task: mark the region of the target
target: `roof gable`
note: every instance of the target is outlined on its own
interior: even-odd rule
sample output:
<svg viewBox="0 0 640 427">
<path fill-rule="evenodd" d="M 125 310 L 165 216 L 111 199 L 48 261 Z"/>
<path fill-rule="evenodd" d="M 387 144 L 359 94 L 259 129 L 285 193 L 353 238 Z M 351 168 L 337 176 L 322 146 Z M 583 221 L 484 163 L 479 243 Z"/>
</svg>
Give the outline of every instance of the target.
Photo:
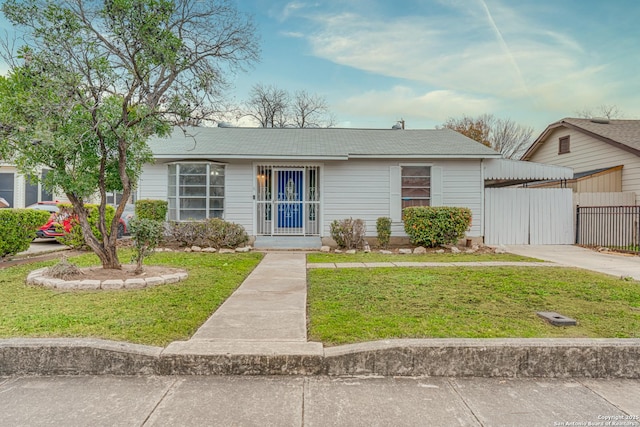
<svg viewBox="0 0 640 427">
<path fill-rule="evenodd" d="M 528 160 L 547 139 L 554 130 L 561 127 L 572 129 L 602 141 L 618 148 L 640 156 L 640 120 L 604 120 L 572 118 L 565 118 L 548 126 L 534 142 L 523 156 L 522 160 Z"/>
<path fill-rule="evenodd" d="M 199 158 L 214 157 L 219 159 L 248 158 L 297 159 L 326 159 L 345 160 L 351 158 L 484 158 L 501 157 L 499 153 L 463 135 L 449 129 L 427 130 L 390 130 L 315 128 L 296 129 L 291 128 L 217 128 L 198 127 L 185 130 L 176 129 L 168 139 L 153 138 L 148 142 L 155 158 Z"/>
</svg>

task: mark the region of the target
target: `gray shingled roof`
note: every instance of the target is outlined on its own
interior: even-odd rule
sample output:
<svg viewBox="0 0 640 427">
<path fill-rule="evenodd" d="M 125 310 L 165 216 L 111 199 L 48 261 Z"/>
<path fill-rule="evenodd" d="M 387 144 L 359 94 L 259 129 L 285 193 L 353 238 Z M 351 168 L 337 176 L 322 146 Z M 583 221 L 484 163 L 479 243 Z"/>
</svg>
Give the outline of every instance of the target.
<svg viewBox="0 0 640 427">
<path fill-rule="evenodd" d="M 565 118 L 549 125 L 534 142 L 521 159 L 528 160 L 546 139 L 553 130 L 562 127 L 571 128 L 592 136 L 605 142 L 640 156 L 640 120 L 619 120 L 611 119 L 602 123 L 602 119 Z"/>
<path fill-rule="evenodd" d="M 369 157 L 378 158 L 478 158 L 501 157 L 499 153 L 460 134 L 449 129 L 433 130 L 390 130 L 315 128 L 296 129 L 262 128 L 218 128 L 198 127 L 188 129 L 187 137 L 181 129 L 176 129 L 170 138 L 164 139 L 154 138 L 148 142 L 156 158 L 207 158 L 230 159 L 234 158 L 275 159 L 341 159 Z"/>
<path fill-rule="evenodd" d="M 566 118 L 560 122 L 568 123 L 592 133 L 599 135 L 603 137 L 628 146 L 632 148 L 640 150 L 640 120 L 609 120 L 608 123 L 601 123 L 595 122 L 590 119 Z"/>
</svg>

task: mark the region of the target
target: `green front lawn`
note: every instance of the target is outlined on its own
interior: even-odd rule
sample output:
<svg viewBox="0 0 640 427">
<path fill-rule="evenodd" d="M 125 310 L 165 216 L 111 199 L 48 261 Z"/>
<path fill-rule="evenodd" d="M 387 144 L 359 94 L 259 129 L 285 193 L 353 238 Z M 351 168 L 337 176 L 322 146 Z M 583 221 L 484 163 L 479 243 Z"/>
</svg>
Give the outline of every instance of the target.
<svg viewBox="0 0 640 427">
<path fill-rule="evenodd" d="M 186 269 L 190 275 L 187 280 L 179 283 L 138 290 L 96 291 L 84 291 L 64 292 L 26 285 L 25 280 L 27 274 L 34 269 L 54 264 L 54 261 L 13 267 L 0 270 L 0 338 L 19 337 L 92 337 L 152 345 L 164 346 L 172 341 L 188 339 L 197 329 L 229 296 L 255 267 L 263 256 L 259 253 L 218 255 L 214 254 L 173 252 L 169 253 L 157 253 L 148 259 L 149 263 Z M 87 254 L 70 260 L 80 266 L 99 265 L 97 257 Z M 122 252 L 119 258 L 125 262 L 130 258 L 130 252 Z"/>
<path fill-rule="evenodd" d="M 545 267 L 441 267 L 437 268 L 316 269 L 308 270 L 308 284 L 309 339 L 332 345 L 392 338 L 466 337 L 473 338 L 516 337 L 623 337 L 640 338 L 640 283 L 577 269 Z M 575 327 L 555 327 L 538 318 L 536 311 L 555 311 L 578 320 L 579 325 Z"/>
<path fill-rule="evenodd" d="M 464 253 L 455 254 L 447 253 L 408 254 L 406 255 L 395 254 L 367 253 L 359 252 L 355 254 L 315 253 L 311 253 L 307 255 L 307 262 L 312 263 L 327 263 L 374 262 L 478 262 L 491 261 L 518 262 L 522 261 L 535 262 L 540 260 L 513 254 L 477 253 L 470 254 Z"/>
</svg>

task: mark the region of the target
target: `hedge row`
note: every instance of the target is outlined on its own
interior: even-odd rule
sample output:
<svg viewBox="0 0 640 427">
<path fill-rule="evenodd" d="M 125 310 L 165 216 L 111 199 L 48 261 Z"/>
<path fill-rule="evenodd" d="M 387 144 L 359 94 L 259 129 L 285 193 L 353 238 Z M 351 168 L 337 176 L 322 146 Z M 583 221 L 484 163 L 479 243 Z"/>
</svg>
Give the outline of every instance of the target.
<svg viewBox="0 0 640 427">
<path fill-rule="evenodd" d="M 18 253 L 28 249 L 32 240 L 36 237 L 36 230 L 47 222 L 51 214 L 47 211 L 27 209 L 0 209 L 0 258 Z"/>
</svg>

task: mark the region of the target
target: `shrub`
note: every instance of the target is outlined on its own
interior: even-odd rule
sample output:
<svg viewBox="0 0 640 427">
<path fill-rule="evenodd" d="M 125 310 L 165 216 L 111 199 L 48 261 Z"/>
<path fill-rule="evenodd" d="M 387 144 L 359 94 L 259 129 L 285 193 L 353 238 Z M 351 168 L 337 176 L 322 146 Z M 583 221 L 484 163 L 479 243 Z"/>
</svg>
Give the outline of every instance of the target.
<svg viewBox="0 0 640 427">
<path fill-rule="evenodd" d="M 196 221 L 176 222 L 174 221 L 169 223 L 169 233 L 172 239 L 179 243 L 182 246 L 206 246 L 208 243 L 206 236 L 206 224 L 203 222 Z"/>
<path fill-rule="evenodd" d="M 56 238 L 60 243 L 71 247 L 75 249 L 86 249 L 86 245 L 82 230 L 77 218 L 73 212 L 73 206 L 69 203 L 61 203 L 57 205 L 60 209 L 59 215 L 63 215 L 67 214 L 72 216 L 71 222 L 72 226 L 70 231 L 64 235 Z M 92 204 L 85 204 L 85 206 L 89 211 L 88 217 L 89 223 L 94 234 L 98 240 L 102 241 L 102 235 L 98 229 L 99 216 L 98 205 Z M 115 208 L 108 204 L 105 211 L 107 228 L 108 226 L 109 228 L 115 214 Z"/>
<path fill-rule="evenodd" d="M 153 254 L 154 250 L 162 240 L 164 232 L 163 221 L 159 221 L 145 218 L 133 218 L 129 223 L 129 228 L 134 244 L 134 253 L 131 260 L 137 264 L 135 274 L 140 274 L 143 270 L 142 265 L 145 257 Z"/>
<path fill-rule="evenodd" d="M 168 202 L 164 200 L 155 200 L 145 199 L 136 201 L 135 206 L 135 218 L 146 219 L 164 222 L 166 220 L 166 216 L 168 208 Z"/>
<path fill-rule="evenodd" d="M 36 237 L 36 230 L 41 226 L 45 224 L 50 216 L 50 212 L 28 209 L 0 209 L 0 258 L 18 253 L 28 249 L 32 240 Z"/>
<path fill-rule="evenodd" d="M 234 248 L 245 245 L 248 241 L 248 236 L 243 226 L 216 218 L 207 219 L 207 237 L 212 247 L 219 248 Z"/>
<path fill-rule="evenodd" d="M 170 233 L 172 238 L 184 246 L 209 246 L 217 248 L 235 248 L 243 245 L 247 243 L 249 239 L 244 227 L 240 225 L 222 220 L 217 218 L 212 218 L 204 221 L 174 222 L 170 223 Z"/>
<path fill-rule="evenodd" d="M 340 248 L 353 249 L 361 249 L 364 245 L 364 240 L 366 233 L 366 226 L 364 221 L 360 219 L 354 219 L 350 218 L 341 220 L 342 221 L 334 220 L 331 224 L 330 229 L 332 238 Z"/>
<path fill-rule="evenodd" d="M 387 248 L 388 246 L 391 234 L 391 218 L 385 217 L 379 217 L 376 222 L 377 236 L 378 242 L 381 248 Z"/>
<path fill-rule="evenodd" d="M 434 247 L 439 245 L 448 244 L 454 244 L 465 235 L 471 224 L 472 214 L 468 208 L 448 207 L 410 207 L 403 210 L 404 228 L 412 244 L 420 246 Z"/>
</svg>

